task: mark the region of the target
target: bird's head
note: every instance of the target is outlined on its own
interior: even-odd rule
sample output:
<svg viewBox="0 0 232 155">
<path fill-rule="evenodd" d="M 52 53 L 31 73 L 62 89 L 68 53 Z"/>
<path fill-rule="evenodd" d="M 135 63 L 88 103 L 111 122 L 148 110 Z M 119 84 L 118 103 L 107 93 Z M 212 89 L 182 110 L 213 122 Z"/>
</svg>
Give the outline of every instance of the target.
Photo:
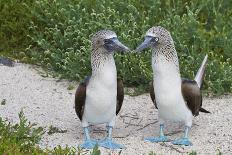
<svg viewBox="0 0 232 155">
<path fill-rule="evenodd" d="M 147 48 L 155 48 L 153 49 L 158 48 L 164 46 L 171 43 L 172 45 L 173 41 L 172 38 L 169 32 L 164 28 L 160 26 L 155 26 L 151 28 L 146 32 L 146 33 L 144 42 L 137 47 L 136 50 L 138 52 L 139 52 Z"/>
<path fill-rule="evenodd" d="M 92 38 L 92 48 L 95 49 L 106 49 L 102 51 L 106 51 L 110 53 L 111 53 L 115 51 L 120 51 L 125 52 L 131 50 L 128 47 L 124 45 L 119 41 L 115 32 L 108 30 L 102 30 L 95 33 Z"/>
</svg>

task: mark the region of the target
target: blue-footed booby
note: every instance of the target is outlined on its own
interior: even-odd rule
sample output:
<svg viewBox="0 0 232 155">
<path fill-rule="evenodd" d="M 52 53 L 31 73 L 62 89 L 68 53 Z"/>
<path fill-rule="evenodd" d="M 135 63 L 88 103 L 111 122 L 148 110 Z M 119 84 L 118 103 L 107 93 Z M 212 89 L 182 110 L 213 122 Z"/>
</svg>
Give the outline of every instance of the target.
<svg viewBox="0 0 232 155">
<path fill-rule="evenodd" d="M 115 63 L 113 56 L 115 51 L 129 51 L 129 48 L 124 45 L 117 39 L 117 35 L 113 31 L 107 30 L 101 30 L 94 34 L 91 41 L 92 52 L 91 53 L 91 62 L 92 72 L 91 76 L 87 77 L 84 81 L 80 83 L 76 91 L 75 98 L 75 110 L 78 116 L 82 123 L 82 126 L 84 130 L 85 139 L 83 144 L 81 144 L 81 148 L 91 149 L 97 144 L 100 146 L 111 149 L 120 149 L 125 147 L 112 141 L 112 129 L 115 124 L 115 117 L 119 112 L 121 108 L 123 101 L 124 96 L 123 85 L 122 80 L 117 79 L 117 73 Z M 88 127 L 89 123 L 92 124 L 99 124 L 106 123 L 107 125 L 108 133 L 108 137 L 100 141 L 95 140 L 90 138 Z"/>
<path fill-rule="evenodd" d="M 188 131 L 192 125 L 192 121 L 193 117 L 199 115 L 199 111 L 202 112 L 208 113 L 210 112 L 202 108 L 202 95 L 200 90 L 204 76 L 205 69 L 207 61 L 207 55 L 206 55 L 198 72 L 194 80 L 185 79 L 181 79 L 179 68 L 178 56 L 175 48 L 173 40 L 169 32 L 164 28 L 160 26 L 156 26 L 149 29 L 146 34 L 145 39 L 143 43 L 137 47 L 136 51 L 139 52 L 146 48 L 152 48 L 152 61 L 153 77 L 153 81 L 151 85 L 150 94 L 152 100 L 155 106 L 158 110 L 158 114 L 160 126 L 160 137 L 145 138 L 145 140 L 153 142 L 165 142 L 170 140 L 163 133 L 164 124 L 165 120 L 180 121 L 185 122 L 185 132 L 184 137 L 172 141 L 173 144 L 178 145 L 184 145 L 188 146 L 193 144 L 191 142 L 188 138 Z"/>
</svg>

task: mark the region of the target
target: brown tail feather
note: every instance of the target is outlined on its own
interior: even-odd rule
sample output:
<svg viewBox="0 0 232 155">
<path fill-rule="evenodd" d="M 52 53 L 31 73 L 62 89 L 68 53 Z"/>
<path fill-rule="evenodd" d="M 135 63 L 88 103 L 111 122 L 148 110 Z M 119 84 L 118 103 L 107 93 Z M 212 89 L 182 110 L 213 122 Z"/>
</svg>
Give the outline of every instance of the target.
<svg viewBox="0 0 232 155">
<path fill-rule="evenodd" d="M 201 112 L 207 113 L 211 113 L 211 112 L 201 107 L 199 110 Z"/>
</svg>

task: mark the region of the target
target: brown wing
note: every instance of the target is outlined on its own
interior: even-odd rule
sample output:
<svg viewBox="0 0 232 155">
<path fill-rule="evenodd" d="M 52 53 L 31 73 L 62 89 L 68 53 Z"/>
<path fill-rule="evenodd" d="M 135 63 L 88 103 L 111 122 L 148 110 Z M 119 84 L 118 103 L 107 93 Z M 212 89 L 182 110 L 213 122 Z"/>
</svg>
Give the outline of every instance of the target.
<svg viewBox="0 0 232 155">
<path fill-rule="evenodd" d="M 76 91 L 75 98 L 75 110 L 77 115 L 80 120 L 82 120 L 82 118 L 84 110 L 86 95 L 86 88 L 88 84 L 90 77 L 89 75 L 84 81 L 80 83 Z"/>
<path fill-rule="evenodd" d="M 157 109 L 158 109 L 155 98 L 154 88 L 153 81 L 150 83 L 150 96 L 156 108 Z"/>
<path fill-rule="evenodd" d="M 185 100 L 189 109 L 190 109 L 193 115 L 195 116 L 199 115 L 199 112 L 201 108 L 202 104 L 202 96 L 200 88 L 198 86 L 196 81 L 187 79 L 182 79 L 182 93 Z"/>
<path fill-rule="evenodd" d="M 117 99 L 116 112 L 116 116 L 118 114 L 122 106 L 124 97 L 124 93 L 123 82 L 121 79 L 117 79 Z"/>
</svg>

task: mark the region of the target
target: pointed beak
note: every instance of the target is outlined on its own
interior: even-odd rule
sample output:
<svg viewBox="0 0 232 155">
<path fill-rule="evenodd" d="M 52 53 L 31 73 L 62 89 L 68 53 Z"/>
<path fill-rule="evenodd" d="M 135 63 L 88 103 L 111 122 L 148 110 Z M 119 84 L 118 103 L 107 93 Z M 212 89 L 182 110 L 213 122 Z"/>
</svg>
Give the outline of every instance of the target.
<svg viewBox="0 0 232 155">
<path fill-rule="evenodd" d="M 144 42 L 137 47 L 135 51 L 138 52 L 140 52 L 145 49 L 150 47 L 151 46 L 151 42 L 153 38 L 154 37 L 146 36 Z"/>
<path fill-rule="evenodd" d="M 114 38 L 112 38 L 105 40 L 105 42 L 104 47 L 110 52 L 116 51 L 120 51 L 125 52 L 130 51 L 130 49 L 119 41 L 115 36 Z"/>
<path fill-rule="evenodd" d="M 115 50 L 118 51 L 126 52 L 130 51 L 130 49 L 119 41 L 116 37 L 115 39 L 112 40 L 114 45 Z"/>
</svg>

